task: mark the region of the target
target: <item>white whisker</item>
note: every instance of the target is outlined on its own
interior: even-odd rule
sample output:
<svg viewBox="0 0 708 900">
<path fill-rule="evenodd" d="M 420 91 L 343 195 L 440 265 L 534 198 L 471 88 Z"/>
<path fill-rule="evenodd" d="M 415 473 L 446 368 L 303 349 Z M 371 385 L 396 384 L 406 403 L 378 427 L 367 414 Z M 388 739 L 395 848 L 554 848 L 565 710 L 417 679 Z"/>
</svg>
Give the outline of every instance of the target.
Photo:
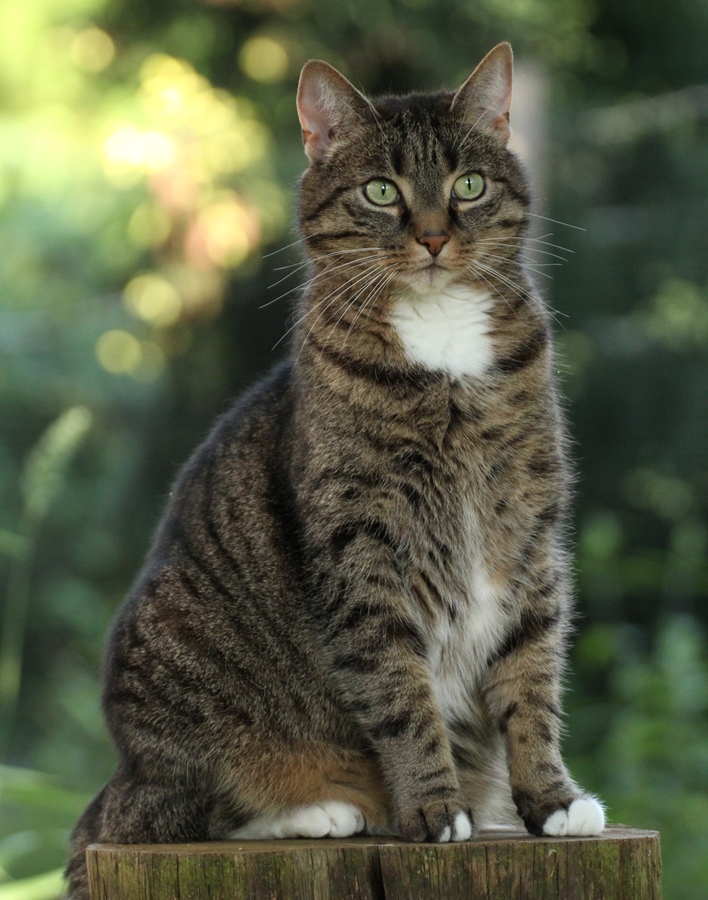
<svg viewBox="0 0 708 900">
<path fill-rule="evenodd" d="M 580 226 L 573 225 L 569 223 L 564 222 L 545 216 L 538 214 L 527 212 L 527 215 L 547 221 L 552 222 L 556 224 L 573 229 L 578 230 L 585 232 L 587 230 Z"/>
<path fill-rule="evenodd" d="M 382 281 L 379 277 L 371 282 L 372 286 L 376 283 L 376 279 L 380 281 L 379 286 L 372 290 L 371 294 L 360 307 L 350 325 L 343 346 L 345 346 L 349 336 L 354 328 L 358 319 L 368 306 L 373 307 L 376 302 L 385 288 L 395 275 L 397 271 L 397 267 L 392 264 L 385 268 L 381 274 L 386 276 Z M 385 273 L 391 270 L 387 276 Z"/>
<path fill-rule="evenodd" d="M 489 259 L 504 262 L 508 262 L 507 258 L 496 254 L 491 254 L 487 252 L 480 252 L 476 255 L 484 259 Z M 547 273 L 538 271 L 536 267 L 527 262 L 524 267 L 527 271 L 532 271 L 538 275 L 548 278 L 552 280 L 552 276 Z M 558 264 L 549 264 L 553 266 Z"/>
<path fill-rule="evenodd" d="M 524 290 L 521 286 L 517 284 L 494 268 L 476 260 L 475 264 L 487 272 L 494 278 L 498 279 L 503 284 L 510 288 L 518 296 L 525 298 L 528 296 L 528 291 Z"/>
<path fill-rule="evenodd" d="M 368 278 L 371 272 L 375 271 L 376 267 L 375 265 L 368 266 L 363 274 L 357 273 L 342 284 L 337 292 L 332 295 L 328 295 L 319 305 L 324 301 L 325 305 L 311 326 L 307 334 L 303 340 L 297 358 L 298 359 L 310 335 L 322 317 L 334 303 L 338 299 L 349 289 L 357 285 L 363 278 Z M 303 318 L 308 317 L 306 313 Z"/>
<path fill-rule="evenodd" d="M 333 267 L 326 267 L 319 271 L 310 279 L 301 285 L 296 285 L 289 290 L 270 301 L 267 301 L 258 308 L 262 309 L 277 302 L 300 288 L 309 288 L 320 278 L 326 275 L 328 276 L 339 269 L 351 266 L 358 266 L 369 260 L 379 258 L 379 254 L 376 253 L 362 259 L 350 260 Z M 274 287 L 290 276 L 286 276 L 269 287 Z M 333 256 L 339 254 L 329 254 Z M 368 248 L 372 250 L 377 248 Z"/>
<path fill-rule="evenodd" d="M 266 259 L 290 248 L 296 245 L 304 242 L 312 238 L 319 236 L 320 233 L 313 233 L 313 234 L 302 237 L 292 242 L 266 254 L 263 254 L 262 259 Z"/>
<path fill-rule="evenodd" d="M 329 294 L 312 306 L 307 308 L 303 315 L 294 322 L 286 331 L 271 349 L 273 350 L 302 322 L 306 319 L 309 314 L 322 305 L 326 304 L 325 308 L 316 321 L 318 321 L 321 316 L 329 305 L 336 300 L 342 291 L 332 295 Z M 361 272 L 357 272 L 348 279 L 342 284 L 342 290 L 345 290 L 347 285 L 359 276 Z M 318 276 L 325 273 L 318 273 L 318 275 L 311 279 L 307 287 L 311 286 Z M 369 266 L 366 271 L 371 271 L 373 267 Z M 357 261 L 353 264 L 358 264 L 362 261 Z"/>
</svg>

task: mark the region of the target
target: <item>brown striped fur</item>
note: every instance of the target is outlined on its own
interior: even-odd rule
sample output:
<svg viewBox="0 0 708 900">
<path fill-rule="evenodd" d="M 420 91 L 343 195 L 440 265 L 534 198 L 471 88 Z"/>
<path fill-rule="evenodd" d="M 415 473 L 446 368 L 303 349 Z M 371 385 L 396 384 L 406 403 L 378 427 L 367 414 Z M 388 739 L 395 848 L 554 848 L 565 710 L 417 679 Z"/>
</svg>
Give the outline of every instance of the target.
<svg viewBox="0 0 708 900">
<path fill-rule="evenodd" d="M 296 311 L 291 355 L 228 412 L 182 471 L 144 569 L 115 622 L 106 657 L 103 704 L 120 759 L 118 770 L 77 824 L 68 872 L 73 899 L 87 898 L 84 850 L 89 841 L 156 842 L 219 839 L 257 817 L 327 800 L 343 800 L 361 808 L 370 831 L 394 831 L 411 840 L 445 840 L 461 811 L 479 825 L 520 821 L 538 835 L 549 817 L 582 796 L 559 756 L 562 677 L 571 591 L 565 538 L 569 479 L 563 426 L 553 376 L 549 318 L 524 269 L 529 191 L 519 163 L 507 148 L 509 95 L 511 55 L 507 44 L 493 50 L 459 92 L 368 101 L 325 63 L 309 63 L 302 76 L 299 102 L 309 166 L 301 182 L 300 225 L 311 274 Z M 461 375 L 413 358 L 400 323 L 406 298 L 424 294 L 426 277 L 455 295 L 486 298 L 475 372 Z M 394 207 L 376 207 L 361 193 L 368 181 L 383 177 L 397 184 L 402 196 Z M 481 171 L 487 184 L 479 202 L 460 202 L 450 190 L 456 176 Z"/>
</svg>

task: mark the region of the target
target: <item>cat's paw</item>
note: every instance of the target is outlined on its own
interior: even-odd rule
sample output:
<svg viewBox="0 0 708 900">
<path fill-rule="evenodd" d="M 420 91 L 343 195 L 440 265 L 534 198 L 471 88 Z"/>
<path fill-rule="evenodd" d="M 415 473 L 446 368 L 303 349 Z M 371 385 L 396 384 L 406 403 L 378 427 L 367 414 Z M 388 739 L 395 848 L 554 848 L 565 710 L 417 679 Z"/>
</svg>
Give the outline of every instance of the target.
<svg viewBox="0 0 708 900">
<path fill-rule="evenodd" d="M 363 813 L 355 806 L 349 803 L 338 801 L 324 801 L 318 804 L 292 808 L 278 815 L 257 817 L 228 835 L 229 839 L 242 840 L 260 840 L 294 838 L 321 838 L 325 837 L 340 838 L 348 837 L 363 831 L 366 823 Z"/>
<path fill-rule="evenodd" d="M 407 810 L 400 818 L 400 831 L 404 840 L 416 842 L 429 842 L 444 843 L 452 841 L 467 841 L 476 833 L 471 811 L 462 809 L 453 802 L 435 801 Z"/>
<path fill-rule="evenodd" d="M 546 820 L 543 826 L 543 834 L 551 836 L 584 836 L 599 835 L 603 830 L 605 823 L 605 815 L 603 807 L 597 800 L 589 796 L 584 796 L 574 800 L 567 809 L 560 809 L 550 815 Z"/>
<path fill-rule="evenodd" d="M 366 823 L 364 815 L 359 808 L 349 803 L 338 801 L 325 801 L 318 805 L 323 809 L 329 820 L 329 829 L 326 836 L 337 838 L 344 838 L 360 833 L 365 829 Z"/>
</svg>

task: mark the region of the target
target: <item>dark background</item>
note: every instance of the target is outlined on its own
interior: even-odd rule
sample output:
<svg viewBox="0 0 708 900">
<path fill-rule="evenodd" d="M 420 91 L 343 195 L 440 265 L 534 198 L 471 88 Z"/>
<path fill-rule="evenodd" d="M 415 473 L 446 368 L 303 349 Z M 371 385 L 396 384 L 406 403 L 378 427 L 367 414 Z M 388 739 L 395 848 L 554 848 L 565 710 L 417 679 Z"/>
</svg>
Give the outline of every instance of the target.
<svg viewBox="0 0 708 900">
<path fill-rule="evenodd" d="M 105 629 L 142 560 L 177 466 L 187 457 L 215 415 L 286 350 L 291 297 L 302 272 L 291 226 L 295 181 L 304 164 L 294 103 L 297 75 L 308 58 L 323 57 L 369 93 L 458 86 L 498 40 L 510 39 L 517 55 L 518 146 L 535 162 L 539 247 L 566 260 L 538 278 L 556 314 L 560 372 L 571 420 L 577 473 L 578 630 L 569 674 L 567 754 L 571 769 L 586 787 L 607 801 L 611 821 L 662 830 L 666 895 L 702 900 L 708 887 L 708 4 L 706 0 L 35 0 L 0 8 L 0 900 L 7 888 L 26 900 L 57 897 L 68 830 L 90 795 L 111 772 L 114 758 L 98 713 L 99 672 Z M 539 263 L 561 263 L 555 256 L 535 255 Z"/>
</svg>

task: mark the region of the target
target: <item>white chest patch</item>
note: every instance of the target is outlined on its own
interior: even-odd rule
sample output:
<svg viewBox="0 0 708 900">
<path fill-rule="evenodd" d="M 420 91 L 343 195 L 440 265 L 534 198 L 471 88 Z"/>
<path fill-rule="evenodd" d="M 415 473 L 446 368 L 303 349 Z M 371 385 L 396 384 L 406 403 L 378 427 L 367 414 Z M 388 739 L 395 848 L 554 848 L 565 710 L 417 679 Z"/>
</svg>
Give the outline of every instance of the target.
<svg viewBox="0 0 708 900">
<path fill-rule="evenodd" d="M 493 348 L 489 333 L 491 325 L 489 312 L 492 304 L 490 293 L 465 287 L 451 287 L 432 291 L 430 294 L 410 292 L 401 296 L 391 313 L 391 321 L 402 343 L 408 361 L 434 371 L 442 371 L 457 379 L 467 376 L 480 376 L 493 361 Z"/>
</svg>

